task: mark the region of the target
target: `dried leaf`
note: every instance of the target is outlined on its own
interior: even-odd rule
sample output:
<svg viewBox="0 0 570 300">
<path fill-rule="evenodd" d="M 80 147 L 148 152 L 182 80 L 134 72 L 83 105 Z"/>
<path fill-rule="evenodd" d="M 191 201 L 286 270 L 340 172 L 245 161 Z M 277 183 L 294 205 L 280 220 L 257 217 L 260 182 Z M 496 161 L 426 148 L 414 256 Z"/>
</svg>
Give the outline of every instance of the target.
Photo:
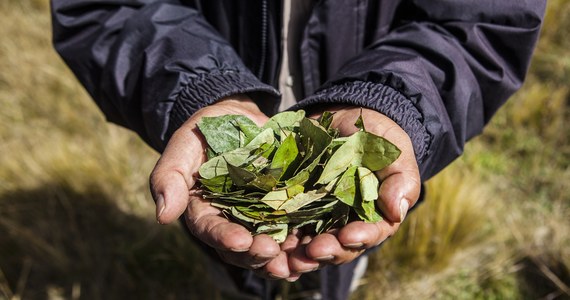
<svg viewBox="0 0 570 300">
<path fill-rule="evenodd" d="M 226 115 L 218 117 L 203 117 L 197 125 L 204 136 L 209 146 L 215 153 L 219 154 L 224 153 L 245 145 L 261 132 L 261 130 L 255 123 L 245 116 L 237 115 Z"/>
<path fill-rule="evenodd" d="M 300 163 L 299 156 L 299 151 L 297 147 L 296 136 L 295 134 L 289 134 L 282 143 L 277 149 L 273 157 L 270 167 L 273 170 L 278 170 L 278 176 L 274 176 L 280 180 L 282 176 L 288 173 L 289 168 L 296 168 L 294 162 Z"/>
<path fill-rule="evenodd" d="M 374 223 L 382 220 L 381 216 L 378 212 L 376 208 L 376 202 L 374 201 L 361 201 L 361 206 L 356 208 L 355 210 L 361 219 L 366 222 L 370 223 Z"/>
<path fill-rule="evenodd" d="M 334 113 L 328 112 L 330 111 L 324 111 L 318 119 L 319 124 L 324 128 L 327 130 L 329 129 L 331 124 L 333 120 Z"/>
<path fill-rule="evenodd" d="M 209 190 L 214 192 L 223 193 L 229 192 L 231 188 L 233 183 L 231 179 L 228 175 L 220 175 L 222 176 L 218 176 L 208 179 L 204 178 L 200 178 L 199 180 L 201 184 Z"/>
<path fill-rule="evenodd" d="M 278 209 L 285 210 L 288 214 L 296 211 L 302 207 L 308 204 L 324 197 L 327 193 L 318 193 L 315 191 L 310 191 L 306 193 L 301 193 L 296 195 L 292 198 L 282 204 Z"/>
<path fill-rule="evenodd" d="M 276 135 L 281 136 L 283 128 L 289 130 L 295 127 L 298 127 L 300 123 L 305 117 L 305 112 L 302 110 L 300 110 L 295 112 L 291 111 L 282 112 L 271 117 L 266 123 L 263 127 L 263 129 L 271 128 Z"/>
<path fill-rule="evenodd" d="M 328 134 L 326 129 L 320 126 L 316 121 L 306 118 L 301 121 L 299 129 L 301 140 L 304 145 L 309 145 L 310 143 L 313 147 L 311 155 L 307 156 L 307 160 L 311 161 L 321 154 L 329 145 L 332 141 L 332 137 Z"/>
<path fill-rule="evenodd" d="M 374 173 L 368 169 L 364 167 L 358 167 L 357 171 L 359 179 L 361 197 L 363 201 L 374 201 L 378 199 L 379 182 L 378 179 Z"/>
<path fill-rule="evenodd" d="M 359 131 L 347 138 L 345 143 L 341 145 L 328 161 L 320 177 L 317 182 L 321 184 L 326 184 L 350 167 L 355 166 L 363 166 L 373 171 L 377 171 L 389 165 L 399 157 L 401 151 L 394 145 L 383 138 L 367 132 Z"/>
<path fill-rule="evenodd" d="M 356 200 L 357 194 L 357 185 L 358 183 L 356 173 L 358 167 L 351 167 L 343 173 L 339 180 L 333 193 L 335 197 L 342 201 L 344 203 L 350 206 L 354 206 Z"/>
<path fill-rule="evenodd" d="M 275 139 L 271 128 L 263 131 L 258 135 L 244 147 L 238 148 L 222 154 L 209 160 L 202 165 L 199 170 L 199 175 L 203 178 L 209 179 L 218 176 L 228 174 L 227 166 L 226 163 L 236 166 L 241 166 L 248 162 L 248 160 L 252 160 L 260 157 L 254 153 L 265 146 L 269 147 L 274 144 Z"/>
<path fill-rule="evenodd" d="M 261 200 L 261 201 L 276 210 L 278 210 L 281 205 L 286 201 L 290 198 L 289 197 L 287 193 L 287 190 L 277 190 L 275 191 L 271 191 L 266 194 Z"/>
<path fill-rule="evenodd" d="M 212 205 L 222 210 L 223 215 L 245 226 L 254 234 L 268 234 L 276 241 L 283 242 L 291 229 L 300 227 L 308 234 L 316 234 L 345 225 L 352 220 L 359 219 L 369 222 L 376 222 L 382 219 L 375 206 L 379 183 L 373 172 L 397 159 L 400 150 L 386 140 L 365 131 L 362 115 L 354 124 L 362 130 L 349 137 L 338 137 L 338 131 L 331 127 L 333 115 L 325 112 L 318 121 L 306 118 L 303 111 L 276 114 L 263 128 L 257 127 L 254 123 L 235 116 L 223 116 L 201 121 L 201 128 L 209 145 L 207 152 L 209 160 L 201 166 L 199 172 L 204 198 L 210 200 Z M 228 134 L 217 131 L 226 130 Z"/>
<path fill-rule="evenodd" d="M 256 234 L 267 234 L 271 236 L 277 243 L 283 243 L 285 240 L 288 234 L 289 227 L 287 224 L 283 223 L 280 223 L 276 224 L 270 224 L 260 225 L 256 230 Z"/>
</svg>

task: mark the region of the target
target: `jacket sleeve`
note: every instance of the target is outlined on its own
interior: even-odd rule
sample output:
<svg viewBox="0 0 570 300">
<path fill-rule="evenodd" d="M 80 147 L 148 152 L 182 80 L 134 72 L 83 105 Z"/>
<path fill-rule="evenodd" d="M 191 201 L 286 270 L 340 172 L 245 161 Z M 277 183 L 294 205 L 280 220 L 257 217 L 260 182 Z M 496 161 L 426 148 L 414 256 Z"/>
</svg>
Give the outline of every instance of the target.
<svg viewBox="0 0 570 300">
<path fill-rule="evenodd" d="M 495 112 L 521 85 L 525 77 L 538 36 L 545 8 L 545 0 L 481 0 L 477 1 L 465 0 L 446 1 L 412 0 L 403 3 L 399 9 L 390 32 L 384 37 L 376 41 L 362 53 L 352 59 L 332 78 L 313 95 L 299 103 L 298 108 L 309 108 L 322 103 L 346 103 L 372 108 L 390 117 L 408 133 L 412 140 L 422 179 L 427 180 L 461 154 L 466 141 L 480 132 Z"/>
<path fill-rule="evenodd" d="M 278 92 L 273 88 L 260 82 L 246 67 L 231 47 L 205 20 L 199 12 L 176 1 L 124 0 L 52 0 L 53 43 L 56 49 L 104 113 L 108 120 L 136 131 L 145 141 L 158 151 L 162 150 L 173 131 L 177 128 L 197 110 L 226 96 L 241 93 L 263 94 L 277 103 Z"/>
</svg>

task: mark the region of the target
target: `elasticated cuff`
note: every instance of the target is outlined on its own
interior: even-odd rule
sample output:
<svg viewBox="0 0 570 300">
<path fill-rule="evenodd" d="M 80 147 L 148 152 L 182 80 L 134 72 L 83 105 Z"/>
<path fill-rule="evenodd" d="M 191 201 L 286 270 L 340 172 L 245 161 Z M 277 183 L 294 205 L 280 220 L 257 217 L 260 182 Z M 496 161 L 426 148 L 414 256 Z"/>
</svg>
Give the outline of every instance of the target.
<svg viewBox="0 0 570 300">
<path fill-rule="evenodd" d="M 368 108 L 375 110 L 385 115 L 390 118 L 400 126 L 410 136 L 418 163 L 422 162 L 428 153 L 431 137 L 424 124 L 423 116 L 415 106 L 413 101 L 402 94 L 390 86 L 378 83 L 359 81 L 350 81 L 341 84 L 330 86 L 320 91 L 298 103 L 293 109 L 315 110 L 317 105 L 330 104 L 345 104 Z"/>
<path fill-rule="evenodd" d="M 168 129 L 168 138 L 193 114 L 198 110 L 211 104 L 222 98 L 233 95 L 246 93 L 257 96 L 264 95 L 263 99 L 259 99 L 255 102 L 261 107 L 275 107 L 279 104 L 278 99 L 280 95 L 278 91 L 272 87 L 261 82 L 252 74 L 235 72 L 226 72 L 215 74 L 206 74 L 198 76 L 187 83 L 176 96 L 176 101 L 171 111 Z"/>
</svg>

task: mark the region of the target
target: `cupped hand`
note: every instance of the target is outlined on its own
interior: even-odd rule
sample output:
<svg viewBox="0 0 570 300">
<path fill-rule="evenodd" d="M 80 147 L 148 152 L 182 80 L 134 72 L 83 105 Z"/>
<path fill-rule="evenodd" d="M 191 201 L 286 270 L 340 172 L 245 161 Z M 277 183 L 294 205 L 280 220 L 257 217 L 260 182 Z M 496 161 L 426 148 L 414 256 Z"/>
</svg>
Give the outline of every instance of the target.
<svg viewBox="0 0 570 300">
<path fill-rule="evenodd" d="M 362 221 L 353 221 L 342 228 L 312 237 L 305 237 L 297 239 L 294 247 L 289 247 L 289 266 L 292 274 L 299 274 L 316 269 L 327 264 L 338 264 L 347 263 L 357 258 L 367 249 L 377 246 L 397 231 L 407 212 L 418 200 L 421 186 L 419 171 L 410 138 L 403 129 L 389 118 L 373 110 L 356 107 L 335 107 L 327 110 L 335 113 L 332 126 L 338 128 L 341 136 L 347 136 L 359 130 L 353 125 L 361 113 L 367 131 L 383 137 L 397 146 L 402 151 L 400 156 L 393 164 L 375 173 L 380 180 L 379 197 L 376 205 L 382 212 L 383 220 L 376 223 L 366 223 Z"/>
<path fill-rule="evenodd" d="M 253 236 L 245 227 L 229 221 L 220 214 L 220 210 L 212 206 L 193 190 L 199 168 L 206 159 L 205 151 L 206 147 L 206 142 L 197 128 L 198 121 L 203 117 L 209 117 L 230 114 L 237 114 L 246 116 L 259 125 L 263 125 L 268 119 L 247 96 L 233 96 L 219 101 L 198 111 L 179 128 L 172 136 L 150 176 L 150 185 L 152 194 L 156 204 L 157 221 L 162 224 L 171 223 L 184 214 L 187 226 L 194 236 L 217 251 L 222 259 L 230 264 L 250 269 L 258 269 L 260 273 L 270 277 L 289 277 L 287 258 L 275 241 L 267 235 L 259 235 Z"/>
</svg>

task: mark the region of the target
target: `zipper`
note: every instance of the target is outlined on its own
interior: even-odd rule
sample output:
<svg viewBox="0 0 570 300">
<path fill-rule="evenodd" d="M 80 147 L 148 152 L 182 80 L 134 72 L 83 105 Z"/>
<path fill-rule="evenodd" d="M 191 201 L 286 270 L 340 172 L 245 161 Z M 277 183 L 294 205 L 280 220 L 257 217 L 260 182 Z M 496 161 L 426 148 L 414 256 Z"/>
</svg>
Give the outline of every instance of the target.
<svg viewBox="0 0 570 300">
<path fill-rule="evenodd" d="M 266 63 L 267 55 L 267 51 L 268 17 L 268 7 L 267 0 L 262 0 L 262 16 L 261 23 L 262 21 L 261 28 L 261 54 L 259 68 L 257 73 L 257 77 L 261 80 L 263 75 L 264 75 L 264 71 Z"/>
</svg>

